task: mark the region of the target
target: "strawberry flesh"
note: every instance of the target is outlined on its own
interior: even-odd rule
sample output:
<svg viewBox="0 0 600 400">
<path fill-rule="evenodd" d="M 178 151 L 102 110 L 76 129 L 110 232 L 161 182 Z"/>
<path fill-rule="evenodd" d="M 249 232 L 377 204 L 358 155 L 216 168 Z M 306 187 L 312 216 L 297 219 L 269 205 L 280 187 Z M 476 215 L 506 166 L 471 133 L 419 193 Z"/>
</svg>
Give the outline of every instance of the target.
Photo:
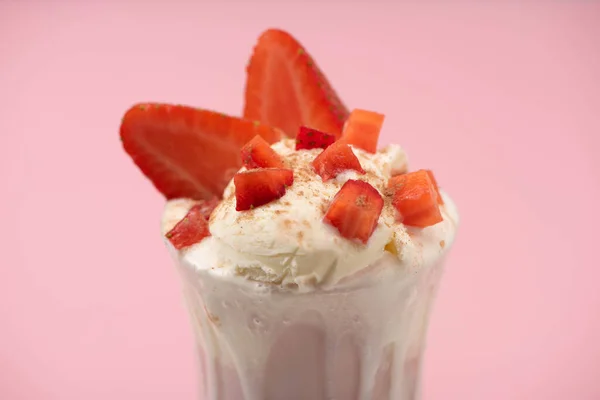
<svg viewBox="0 0 600 400">
<path fill-rule="evenodd" d="M 288 169 L 269 168 L 267 169 L 255 169 L 237 173 L 234 177 L 236 204 L 236 211 L 249 210 L 271 202 L 282 197 L 286 192 L 286 187 L 293 185 L 293 171 Z"/>
<path fill-rule="evenodd" d="M 210 217 L 214 209 L 219 205 L 220 201 L 217 197 L 213 197 L 212 199 L 205 200 L 201 200 L 197 201 L 195 205 L 199 210 L 203 217 L 208 220 Z"/>
<path fill-rule="evenodd" d="M 260 168 L 283 168 L 284 164 L 280 155 L 272 149 L 268 143 L 262 137 L 257 135 L 252 140 L 242 147 L 241 152 L 242 163 L 247 169 Z"/>
<path fill-rule="evenodd" d="M 210 111 L 183 106 L 150 103 L 135 105 L 126 112 L 120 127 L 120 134 L 125 151 L 129 154 L 135 163 L 167 199 L 175 198 L 208 199 L 215 197 L 221 198 L 224 189 L 233 175 L 242 165 L 239 149 L 258 134 L 268 143 L 273 143 L 282 139 L 282 131 L 247 120 L 228 116 Z"/>
<path fill-rule="evenodd" d="M 334 178 L 340 173 L 346 170 L 354 170 L 361 174 L 365 173 L 358 159 L 350 147 L 346 144 L 335 142 L 318 155 L 313 161 L 312 165 L 315 171 L 322 179 L 324 181 Z"/>
<path fill-rule="evenodd" d="M 347 109 L 341 101 L 327 79 L 311 57 L 297 40 L 288 33 L 277 29 L 269 29 L 260 36 L 247 67 L 247 79 L 245 93 L 244 117 L 282 129 L 292 138 L 297 132 L 300 126 L 307 126 L 324 132 L 328 132 L 339 138 L 343 125 L 349 114 Z"/>
<path fill-rule="evenodd" d="M 166 235 L 167 238 L 178 251 L 199 242 L 206 237 L 210 235 L 208 221 L 206 215 L 210 216 L 210 214 L 214 208 L 211 200 L 194 205 L 183 219 L 176 224 L 174 228 L 169 231 Z"/>
<path fill-rule="evenodd" d="M 296 150 L 308 149 L 312 149 L 317 148 L 325 149 L 335 142 L 335 136 L 333 135 L 303 126 L 300 128 L 296 137 Z"/>
<path fill-rule="evenodd" d="M 354 109 L 351 113 L 344 127 L 341 142 L 349 144 L 375 154 L 377 147 L 379 136 L 384 120 L 384 115 L 375 112 L 358 109 Z"/>
<path fill-rule="evenodd" d="M 354 180 L 348 180 L 336 195 L 330 205 L 324 217 L 324 221 L 337 229 L 342 237 L 351 240 L 357 240 L 362 243 L 366 244 L 374 231 L 378 223 L 379 217 L 382 211 L 384 203 L 383 199 L 379 192 L 372 186 L 364 181 Z"/>
<path fill-rule="evenodd" d="M 439 205 L 443 205 L 444 203 L 443 199 L 439 190 L 439 189 L 436 178 L 434 176 L 432 171 L 430 170 L 426 170 L 429 175 L 430 179 L 431 180 L 436 192 L 437 196 L 437 201 Z"/>
<path fill-rule="evenodd" d="M 429 171 L 424 170 L 417 171 L 395 176 L 389 180 L 388 185 L 392 193 L 392 203 L 400 215 L 404 224 L 408 226 L 413 226 L 422 228 L 436 224 L 443 220 L 439 207 L 437 189 L 431 179 Z"/>
</svg>

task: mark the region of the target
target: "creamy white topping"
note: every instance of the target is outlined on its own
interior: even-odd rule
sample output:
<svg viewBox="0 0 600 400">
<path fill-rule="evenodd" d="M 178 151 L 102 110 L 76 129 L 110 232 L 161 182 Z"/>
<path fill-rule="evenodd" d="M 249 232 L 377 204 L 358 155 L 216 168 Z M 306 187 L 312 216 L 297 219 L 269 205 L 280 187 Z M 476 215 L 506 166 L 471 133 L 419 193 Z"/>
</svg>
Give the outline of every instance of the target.
<svg viewBox="0 0 600 400">
<path fill-rule="evenodd" d="M 319 149 L 296 151 L 294 140 L 284 140 L 272 146 L 284 159 L 288 167 L 294 170 L 294 183 L 280 199 L 251 210 L 235 211 L 235 188 L 232 180 L 224 192 L 224 200 L 211 215 L 209 228 L 212 236 L 176 254 L 189 264 L 203 270 L 209 269 L 219 275 L 240 275 L 252 280 L 294 286 L 305 289 L 336 284 L 375 263 L 387 254 L 393 253 L 400 267 L 411 273 L 438 259 L 450 245 L 455 235 L 458 216 L 452 201 L 444 194 L 445 205 L 441 207 L 444 220 L 436 225 L 422 229 L 407 227 L 396 221 L 396 211 L 384 194 L 388 179 L 394 174 L 406 172 L 408 168 L 406 155 L 398 145 L 390 145 L 374 154 L 352 148 L 366 173 L 362 174 L 350 170 L 340 174 L 334 179 L 324 183 L 309 164 L 323 150 Z M 386 201 L 377 226 L 368 242 L 363 244 L 343 238 L 335 228 L 323 222 L 323 217 L 333 197 L 349 178 L 366 181 L 378 190 Z M 193 201 L 181 199 L 168 202 L 163 219 L 163 234 L 182 218 L 192 205 Z"/>
</svg>

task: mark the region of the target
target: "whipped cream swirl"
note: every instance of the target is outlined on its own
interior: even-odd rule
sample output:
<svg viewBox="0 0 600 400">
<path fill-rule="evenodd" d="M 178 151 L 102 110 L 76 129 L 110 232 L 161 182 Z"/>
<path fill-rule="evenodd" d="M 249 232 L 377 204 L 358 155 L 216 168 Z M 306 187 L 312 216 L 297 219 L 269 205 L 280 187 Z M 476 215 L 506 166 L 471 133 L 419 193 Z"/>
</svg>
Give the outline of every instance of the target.
<svg viewBox="0 0 600 400">
<path fill-rule="evenodd" d="M 186 249 L 179 251 L 177 255 L 196 268 L 222 275 L 239 275 L 255 281 L 304 289 L 337 284 L 385 257 L 397 260 L 397 268 L 404 268 L 408 273 L 417 271 L 424 265 L 435 262 L 450 246 L 455 234 L 458 216 L 452 201 L 442 192 L 445 204 L 441 208 L 443 222 L 423 229 L 408 227 L 397 221 L 396 212 L 388 196 L 384 196 L 388 180 L 393 174 L 408 172 L 407 156 L 398 145 L 388 145 L 374 154 L 352 147 L 364 170 L 364 174 L 349 170 L 326 182 L 314 172 L 310 164 L 322 150 L 318 149 L 296 151 L 294 140 L 287 139 L 272 145 L 273 149 L 280 154 L 289 168 L 294 171 L 294 183 L 282 198 L 248 211 L 235 211 L 235 188 L 232 180 L 225 190 L 223 202 L 212 213 L 208 226 L 212 236 Z M 377 227 L 366 244 L 344 239 L 335 228 L 323 222 L 323 217 L 332 199 L 349 178 L 366 181 L 381 193 L 385 202 Z M 169 200 L 163 218 L 163 234 L 173 227 L 187 212 L 194 203 L 190 199 Z"/>
</svg>

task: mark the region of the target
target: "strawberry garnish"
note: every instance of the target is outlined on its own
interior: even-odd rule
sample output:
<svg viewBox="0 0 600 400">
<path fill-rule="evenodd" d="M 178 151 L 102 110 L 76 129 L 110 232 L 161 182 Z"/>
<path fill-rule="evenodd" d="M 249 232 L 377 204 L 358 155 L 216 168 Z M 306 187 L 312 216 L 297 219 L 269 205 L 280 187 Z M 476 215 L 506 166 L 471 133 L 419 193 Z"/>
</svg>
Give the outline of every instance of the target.
<svg viewBox="0 0 600 400">
<path fill-rule="evenodd" d="M 257 168 L 283 168 L 284 164 L 281 156 L 270 147 L 269 143 L 265 141 L 262 137 L 257 135 L 245 145 L 241 148 L 241 156 L 243 165 L 248 169 Z"/>
<path fill-rule="evenodd" d="M 241 147 L 258 134 L 270 144 L 283 138 L 281 131 L 247 120 L 228 116 L 210 111 L 183 106 L 176 106 L 161 104 L 138 104 L 127 111 L 121 124 L 120 133 L 124 148 L 141 170 L 168 199 L 184 197 L 195 199 L 206 199 L 216 196 L 220 198 L 224 189 L 231 177 L 242 165 L 240 154 Z"/>
<path fill-rule="evenodd" d="M 325 222 L 335 227 L 339 232 L 341 236 L 351 240 L 355 239 L 366 244 L 371 236 L 377 225 L 384 203 L 380 193 L 372 186 L 364 181 L 354 180 L 348 180 L 336 195 L 330 205 L 324 217 Z"/>
<path fill-rule="evenodd" d="M 405 225 L 419 227 L 427 227 L 438 223 L 443 220 L 438 203 L 438 193 L 436 187 L 431 179 L 430 171 L 424 170 L 417 171 L 395 176 L 389 180 L 388 185 L 392 192 L 392 203 L 402 218 L 402 221 Z"/>
<path fill-rule="evenodd" d="M 300 128 L 296 137 L 296 150 L 320 148 L 325 149 L 335 142 L 335 137 L 336 136 L 303 126 Z"/>
<path fill-rule="evenodd" d="M 375 154 L 377 150 L 377 145 L 379 136 L 384 119 L 384 115 L 375 112 L 358 109 L 354 109 L 351 113 L 344 127 L 341 142 L 349 144 Z"/>
<path fill-rule="evenodd" d="M 244 118 L 257 120 L 268 125 L 280 128 L 292 137 L 297 133 L 300 126 L 307 126 L 339 137 L 344 123 L 348 116 L 348 111 L 314 61 L 297 40 L 288 33 L 277 29 L 269 29 L 261 35 L 248 65 L 245 97 Z"/>
<path fill-rule="evenodd" d="M 318 155 L 313 161 L 312 165 L 316 172 L 322 179 L 324 181 L 334 178 L 340 173 L 346 170 L 354 170 L 361 174 L 365 173 L 358 159 L 350 147 L 346 144 L 335 142 Z"/>
<path fill-rule="evenodd" d="M 221 201 L 218 198 L 214 197 L 211 199 L 205 200 L 201 200 L 197 201 L 195 207 L 199 207 L 198 208 L 203 217 L 208 220 L 210 217 L 213 211 Z"/>
<path fill-rule="evenodd" d="M 436 180 L 431 170 L 426 170 L 429 175 L 430 179 L 431 180 L 433 185 L 435 188 L 437 196 L 437 200 L 438 204 L 443 205 L 444 203 L 443 199 L 439 190 L 439 188 Z"/>
<path fill-rule="evenodd" d="M 263 205 L 280 198 L 286 193 L 286 187 L 293 185 L 293 171 L 288 169 L 268 168 L 270 169 L 255 169 L 237 173 L 234 177 L 236 204 L 236 211 L 248 210 Z"/>
<path fill-rule="evenodd" d="M 169 231 L 166 235 L 167 238 L 177 250 L 187 247 L 199 242 L 206 237 L 210 235 L 208 223 L 207 219 L 216 204 L 213 207 L 212 200 L 202 201 L 191 208 L 183 219 L 176 224 L 174 228 Z"/>
</svg>

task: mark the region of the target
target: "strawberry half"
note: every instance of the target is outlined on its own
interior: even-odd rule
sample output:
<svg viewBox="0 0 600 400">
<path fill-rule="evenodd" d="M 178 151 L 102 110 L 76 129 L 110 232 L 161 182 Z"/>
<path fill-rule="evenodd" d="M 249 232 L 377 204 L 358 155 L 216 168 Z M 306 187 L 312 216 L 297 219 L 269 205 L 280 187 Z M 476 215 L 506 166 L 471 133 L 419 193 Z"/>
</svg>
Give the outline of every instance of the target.
<svg viewBox="0 0 600 400">
<path fill-rule="evenodd" d="M 317 174 L 321 177 L 323 181 L 327 181 L 332 178 L 334 178 L 340 173 L 346 170 L 354 170 L 363 175 L 365 172 L 356 156 L 348 145 L 339 142 L 335 142 L 318 155 L 311 164 Z"/>
<path fill-rule="evenodd" d="M 282 197 L 286 192 L 286 187 L 293 185 L 293 171 L 288 169 L 280 169 L 270 168 L 268 169 L 255 169 L 237 173 L 234 177 L 236 204 L 236 210 L 239 211 L 252 209 L 271 202 Z"/>
<path fill-rule="evenodd" d="M 243 165 L 248 169 L 259 168 L 283 168 L 284 164 L 281 156 L 270 147 L 269 143 L 265 141 L 262 137 L 257 135 L 245 145 L 244 145 L 240 151 Z"/>
<path fill-rule="evenodd" d="M 182 106 L 177 106 L 162 104 L 140 104 L 132 107 L 125 114 L 120 129 L 120 134 L 125 150 L 146 176 L 150 179 L 157 189 L 169 199 L 176 198 L 208 199 L 216 196 L 220 198 L 225 187 L 233 175 L 242 165 L 240 154 L 241 147 L 258 134 L 270 144 L 282 139 L 282 131 L 250 121 L 228 116 L 211 111 Z"/>
<path fill-rule="evenodd" d="M 292 137 L 297 133 L 300 126 L 307 126 L 325 132 L 330 132 L 339 138 L 344 123 L 348 116 L 348 111 L 314 61 L 297 40 L 288 33 L 277 29 L 271 29 L 264 32 L 259 38 L 247 68 L 247 78 L 245 94 L 244 118 L 257 120 L 270 126 L 278 127 Z"/>
<path fill-rule="evenodd" d="M 365 244 L 367 243 L 377 225 L 384 203 L 383 199 L 379 192 L 372 186 L 364 181 L 354 180 L 348 180 L 336 195 L 330 205 L 324 217 L 324 221 L 333 226 L 339 231 L 340 235 L 350 240 L 357 240 Z"/>
<path fill-rule="evenodd" d="M 375 154 L 377 147 L 379 136 L 384 120 L 384 115 L 375 112 L 358 109 L 354 109 L 351 113 L 344 127 L 341 142 L 349 144 Z"/>
<path fill-rule="evenodd" d="M 320 148 L 325 149 L 335 142 L 336 139 L 334 135 L 333 135 L 303 126 L 300 128 L 296 137 L 296 150 Z"/>
<path fill-rule="evenodd" d="M 210 216 L 210 214 L 214 208 L 211 204 L 212 200 L 204 201 L 193 206 L 182 220 L 177 223 L 174 228 L 169 231 L 166 235 L 167 238 L 177 250 L 187 247 L 199 242 L 206 237 L 210 235 L 208 221 L 206 215 Z"/>
<path fill-rule="evenodd" d="M 437 190 L 430 177 L 430 172 L 426 170 L 417 171 L 395 176 L 390 179 L 387 186 L 392 190 L 392 203 L 401 216 L 404 224 L 409 226 L 422 227 L 422 228 L 436 224 L 443 220 L 439 207 Z"/>
</svg>

